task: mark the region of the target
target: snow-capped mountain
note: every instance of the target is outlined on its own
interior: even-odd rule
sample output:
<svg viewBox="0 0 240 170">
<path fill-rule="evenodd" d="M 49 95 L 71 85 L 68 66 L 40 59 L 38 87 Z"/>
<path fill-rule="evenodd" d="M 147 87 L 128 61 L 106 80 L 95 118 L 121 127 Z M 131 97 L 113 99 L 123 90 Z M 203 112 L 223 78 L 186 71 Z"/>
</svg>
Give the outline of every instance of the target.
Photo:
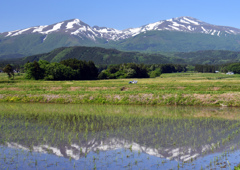
<svg viewBox="0 0 240 170">
<path fill-rule="evenodd" d="M 159 51 L 170 52 L 188 52 L 202 50 L 220 50 L 239 51 L 240 47 L 240 29 L 224 26 L 218 26 L 207 23 L 191 17 L 180 17 L 161 21 L 160 21 L 135 28 L 130 28 L 122 30 L 111 28 L 95 26 L 91 27 L 91 26 L 78 19 L 75 19 L 64 21 L 50 25 L 37 26 L 8 32 L 0 33 L 0 59 L 18 58 L 48 52 L 60 47 L 79 46 L 95 46 L 107 48 L 115 48 L 119 50 L 130 51 L 146 51 L 155 52 Z"/>
<path fill-rule="evenodd" d="M 123 30 L 118 30 L 113 28 L 101 27 L 96 26 L 92 27 L 78 19 L 69 20 L 50 25 L 32 27 L 20 30 L 8 32 L 3 33 L 5 37 L 11 37 L 23 34 L 38 33 L 46 35 L 56 32 L 79 36 L 80 37 L 86 37 L 96 41 L 96 38 L 102 38 L 108 40 L 113 40 L 115 41 L 129 38 L 145 32 L 155 30 L 159 31 L 163 30 L 176 31 L 196 33 L 201 33 L 220 36 L 230 34 L 240 34 L 240 29 L 229 27 L 212 25 L 191 17 L 179 17 L 176 18 L 165 20 L 145 25 L 141 27 L 135 28 L 131 28 Z"/>
<path fill-rule="evenodd" d="M 123 32 L 112 28 L 100 27 L 97 26 L 91 27 L 78 19 L 72 19 L 74 20 L 69 20 L 50 25 L 32 27 L 20 30 L 2 33 L 7 37 L 11 37 L 23 34 L 38 33 L 45 35 L 47 35 L 53 33 L 62 33 L 79 36 L 80 37 L 86 37 L 95 40 L 95 38 L 103 38 L 109 40 L 116 40 L 124 34 Z"/>
<path fill-rule="evenodd" d="M 132 35 L 136 35 L 142 32 L 150 31 L 155 30 L 160 30 L 179 31 L 196 33 L 201 33 L 215 35 L 221 36 L 219 35 L 234 34 L 240 34 L 240 29 L 232 28 L 233 27 L 218 26 L 209 24 L 194 18 L 190 17 L 177 17 L 179 18 L 175 18 L 167 20 L 157 22 L 143 26 L 143 27 L 131 29 L 128 29 L 129 32 L 134 33 L 136 33 Z"/>
</svg>

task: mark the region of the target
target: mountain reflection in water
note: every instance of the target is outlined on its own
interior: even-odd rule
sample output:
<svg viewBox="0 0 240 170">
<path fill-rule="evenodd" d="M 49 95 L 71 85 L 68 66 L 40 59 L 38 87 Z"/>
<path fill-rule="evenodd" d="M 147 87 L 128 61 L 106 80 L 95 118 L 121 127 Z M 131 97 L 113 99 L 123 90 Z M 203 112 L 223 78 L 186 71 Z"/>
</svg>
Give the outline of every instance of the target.
<svg viewBox="0 0 240 170">
<path fill-rule="evenodd" d="M 47 109 L 54 114 L 64 110 L 74 115 L 72 111 L 80 110 L 79 117 L 70 117 L 55 119 L 51 117 L 42 117 L 37 113 L 30 115 L 30 110 L 25 109 L 28 105 L 22 104 L 17 105 L 11 104 L 15 107 L 6 106 L 1 108 L 3 112 L 0 122 L 1 132 L 0 138 L 2 145 L 11 148 L 32 152 L 54 155 L 65 158 L 77 160 L 81 160 L 94 153 L 97 155 L 111 151 L 117 151 L 134 162 L 137 158 L 129 157 L 130 153 L 141 154 L 146 155 L 164 160 L 170 160 L 169 164 L 177 163 L 192 162 L 217 153 L 228 155 L 228 160 L 231 160 L 231 156 L 230 151 L 238 151 L 240 136 L 239 108 L 206 108 L 184 107 L 167 107 L 115 106 L 88 106 L 82 105 L 77 107 L 73 105 L 66 106 L 58 105 L 52 105 Z M 17 116 L 11 113 L 17 112 L 18 108 L 24 109 L 24 113 L 18 113 Z M 35 109 L 39 107 L 39 111 L 43 112 L 48 111 L 41 108 L 41 105 L 34 105 Z M 102 109 L 104 109 L 103 114 L 98 117 L 98 113 Z M 134 117 L 134 109 L 138 115 Z M 240 162 L 230 162 L 234 165 Z M 95 109 L 96 114 L 93 114 Z M 140 109 L 142 114 L 139 114 Z M 112 123 L 116 121 L 115 125 Z M 88 114 L 92 115 L 88 117 Z"/>
</svg>

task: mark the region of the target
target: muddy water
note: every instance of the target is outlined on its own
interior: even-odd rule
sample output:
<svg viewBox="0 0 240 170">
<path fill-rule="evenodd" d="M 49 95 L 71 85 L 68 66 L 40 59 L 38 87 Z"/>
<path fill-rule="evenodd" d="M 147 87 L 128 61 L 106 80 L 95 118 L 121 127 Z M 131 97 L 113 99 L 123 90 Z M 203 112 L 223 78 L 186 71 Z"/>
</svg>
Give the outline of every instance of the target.
<svg viewBox="0 0 240 170">
<path fill-rule="evenodd" d="M 0 169 L 101 169 L 202 169 L 221 169 L 219 168 L 232 169 L 240 162 L 240 151 L 239 146 L 240 142 L 240 108 L 176 107 L 112 106 L 80 105 L 31 104 L 24 104 L 0 103 Z"/>
</svg>

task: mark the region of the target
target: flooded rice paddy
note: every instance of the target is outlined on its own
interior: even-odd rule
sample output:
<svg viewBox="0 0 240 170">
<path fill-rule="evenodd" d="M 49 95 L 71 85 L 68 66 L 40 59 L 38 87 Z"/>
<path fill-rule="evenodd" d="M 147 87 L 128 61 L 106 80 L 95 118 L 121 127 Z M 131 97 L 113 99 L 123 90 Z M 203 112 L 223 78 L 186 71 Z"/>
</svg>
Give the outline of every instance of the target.
<svg viewBox="0 0 240 170">
<path fill-rule="evenodd" d="M 188 107 L 117 106 L 93 105 L 71 105 L 49 104 L 38 104 L 0 103 L 0 169 L 222 169 L 232 169 L 240 163 L 240 108 Z"/>
</svg>

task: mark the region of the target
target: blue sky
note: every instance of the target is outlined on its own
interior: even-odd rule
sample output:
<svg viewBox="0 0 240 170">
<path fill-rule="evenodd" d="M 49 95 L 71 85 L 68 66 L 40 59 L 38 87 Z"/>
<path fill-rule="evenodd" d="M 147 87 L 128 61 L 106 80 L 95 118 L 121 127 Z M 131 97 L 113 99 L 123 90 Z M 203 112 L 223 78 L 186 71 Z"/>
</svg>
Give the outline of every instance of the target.
<svg viewBox="0 0 240 170">
<path fill-rule="evenodd" d="M 91 26 L 97 25 L 120 29 L 120 30 L 133 27 L 137 27 L 162 20 L 183 16 L 190 16 L 209 23 L 217 25 L 231 26 L 233 27 L 240 28 L 240 14 L 239 10 L 240 4 L 239 0 L 181 0 L 114 0 L 46 0 L 39 1 L 35 0 L 0 0 L 0 32 L 10 31 L 27 28 L 32 26 L 47 25 L 70 19 L 77 18 L 90 25 Z"/>
</svg>

